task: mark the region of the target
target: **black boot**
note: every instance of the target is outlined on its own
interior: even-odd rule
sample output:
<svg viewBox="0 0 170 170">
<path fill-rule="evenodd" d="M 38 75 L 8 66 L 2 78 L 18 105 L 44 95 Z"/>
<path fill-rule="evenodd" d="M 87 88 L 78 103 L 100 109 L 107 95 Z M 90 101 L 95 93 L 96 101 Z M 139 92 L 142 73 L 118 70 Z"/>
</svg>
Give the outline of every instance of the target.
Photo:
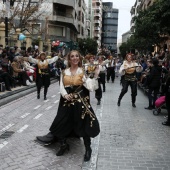
<svg viewBox="0 0 170 170">
<path fill-rule="evenodd" d="M 89 146 L 89 148 L 86 148 L 85 155 L 84 156 L 84 160 L 85 162 L 89 161 L 91 157 L 92 150 Z"/>
<path fill-rule="evenodd" d="M 91 156 L 92 150 L 90 146 L 91 145 L 91 141 L 90 137 L 83 137 L 84 143 L 86 149 L 84 157 L 84 161 L 86 162 L 90 160 Z"/>
<path fill-rule="evenodd" d="M 49 145 L 55 142 L 56 142 L 56 138 L 54 136 L 50 131 L 47 135 L 41 136 L 40 136 L 35 137 L 37 138 L 37 142 L 44 145 L 45 146 Z"/>
<path fill-rule="evenodd" d="M 98 100 L 97 105 L 100 105 L 100 100 Z"/>
<path fill-rule="evenodd" d="M 47 97 L 46 97 L 48 89 L 47 87 L 44 87 L 44 100 L 47 100 Z"/>
<path fill-rule="evenodd" d="M 60 140 L 61 145 L 57 153 L 56 152 L 56 156 L 62 156 L 65 152 L 67 149 L 69 152 L 69 144 L 67 144 L 65 139 L 61 139 L 63 140 Z"/>
<path fill-rule="evenodd" d="M 120 106 L 120 101 L 118 99 L 117 105 Z"/>
<path fill-rule="evenodd" d="M 40 99 L 40 94 L 37 94 L 37 99 Z"/>
</svg>

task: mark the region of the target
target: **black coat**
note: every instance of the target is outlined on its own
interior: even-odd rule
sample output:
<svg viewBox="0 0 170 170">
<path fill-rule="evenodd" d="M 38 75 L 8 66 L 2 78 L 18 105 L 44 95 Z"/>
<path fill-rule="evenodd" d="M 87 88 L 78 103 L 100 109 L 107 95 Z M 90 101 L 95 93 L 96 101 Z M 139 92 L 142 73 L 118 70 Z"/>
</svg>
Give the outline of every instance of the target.
<svg viewBox="0 0 170 170">
<path fill-rule="evenodd" d="M 153 66 L 151 69 L 150 73 L 148 77 L 148 84 L 149 88 L 159 88 L 161 84 L 161 78 L 162 68 L 159 66 Z"/>
</svg>

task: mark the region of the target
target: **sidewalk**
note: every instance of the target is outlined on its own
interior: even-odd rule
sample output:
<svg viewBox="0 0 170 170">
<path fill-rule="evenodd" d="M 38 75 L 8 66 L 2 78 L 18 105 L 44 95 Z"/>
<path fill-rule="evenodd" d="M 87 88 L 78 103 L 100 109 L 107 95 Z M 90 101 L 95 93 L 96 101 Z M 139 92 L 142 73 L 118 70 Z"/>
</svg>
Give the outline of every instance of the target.
<svg viewBox="0 0 170 170">
<path fill-rule="evenodd" d="M 0 92 L 0 106 L 4 105 L 19 98 L 31 93 L 35 91 L 36 91 L 36 85 L 34 81 L 31 85 L 27 86 L 17 86 L 16 88 L 12 88 L 12 91 L 10 91 Z M 58 80 L 54 78 L 51 79 L 51 84 L 56 82 Z"/>
</svg>

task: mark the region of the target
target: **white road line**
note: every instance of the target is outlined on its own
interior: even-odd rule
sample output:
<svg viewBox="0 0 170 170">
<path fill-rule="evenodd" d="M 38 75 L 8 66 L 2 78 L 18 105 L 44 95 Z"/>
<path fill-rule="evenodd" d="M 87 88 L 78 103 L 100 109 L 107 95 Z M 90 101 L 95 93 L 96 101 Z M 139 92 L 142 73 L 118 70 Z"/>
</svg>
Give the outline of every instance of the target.
<svg viewBox="0 0 170 170">
<path fill-rule="evenodd" d="M 50 100 L 48 99 L 43 102 L 48 102 Z"/>
<path fill-rule="evenodd" d="M 12 127 L 13 125 L 14 127 L 14 124 L 10 124 L 8 125 L 1 130 L 1 131 L 5 131 Z"/>
<path fill-rule="evenodd" d="M 1 149 L 9 143 L 6 141 L 5 141 L 1 144 L 0 145 L 0 149 Z"/>
<path fill-rule="evenodd" d="M 50 96 L 53 98 L 57 95 L 52 95 L 54 96 Z"/>
<path fill-rule="evenodd" d="M 60 92 L 57 93 L 60 94 Z"/>
<path fill-rule="evenodd" d="M 53 103 L 58 103 L 60 101 L 58 100 L 57 100 Z"/>
<path fill-rule="evenodd" d="M 28 116 L 30 113 L 25 113 L 25 114 L 20 117 L 20 118 L 24 118 Z"/>
<path fill-rule="evenodd" d="M 44 110 L 48 110 L 53 107 L 51 106 L 48 107 Z"/>
<path fill-rule="evenodd" d="M 40 107 L 42 106 L 40 105 L 39 105 L 34 108 L 35 110 L 39 108 Z"/>
<path fill-rule="evenodd" d="M 35 117 L 34 118 L 34 119 L 38 119 L 44 114 L 39 114 Z"/>
<path fill-rule="evenodd" d="M 21 133 L 26 129 L 27 129 L 29 125 L 25 125 L 16 132 Z"/>
</svg>

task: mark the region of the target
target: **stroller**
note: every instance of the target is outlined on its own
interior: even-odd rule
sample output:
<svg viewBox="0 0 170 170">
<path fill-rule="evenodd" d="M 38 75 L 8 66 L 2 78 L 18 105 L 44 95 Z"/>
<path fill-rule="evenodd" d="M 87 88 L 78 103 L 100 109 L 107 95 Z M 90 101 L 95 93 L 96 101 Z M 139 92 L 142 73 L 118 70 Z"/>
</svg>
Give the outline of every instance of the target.
<svg viewBox="0 0 170 170">
<path fill-rule="evenodd" d="M 165 102 L 166 104 L 165 100 L 165 96 L 162 96 L 158 98 L 155 102 L 155 110 L 154 108 L 153 113 L 155 116 L 160 114 L 158 113 L 161 113 L 161 109 L 164 108 L 165 108 Z"/>
</svg>

